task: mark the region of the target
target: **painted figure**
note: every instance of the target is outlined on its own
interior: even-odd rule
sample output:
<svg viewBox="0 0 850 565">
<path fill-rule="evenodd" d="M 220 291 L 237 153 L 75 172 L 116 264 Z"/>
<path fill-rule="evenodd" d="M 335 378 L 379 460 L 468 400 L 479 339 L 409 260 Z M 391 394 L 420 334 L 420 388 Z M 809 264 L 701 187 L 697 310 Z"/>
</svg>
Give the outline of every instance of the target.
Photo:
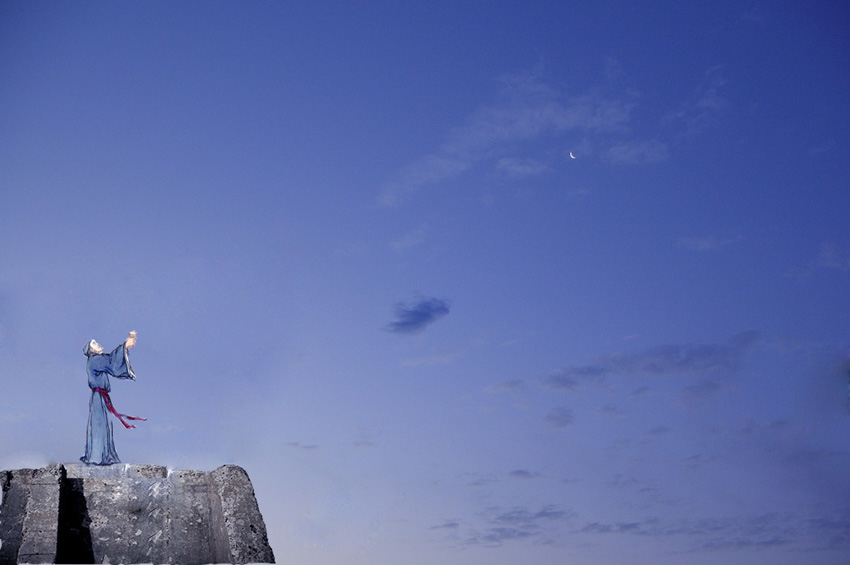
<svg viewBox="0 0 850 565">
<path fill-rule="evenodd" d="M 121 463 L 114 447 L 112 422 L 108 418 L 107 411 L 111 412 L 126 428 L 135 428 L 133 424 L 128 424 L 126 420 L 147 420 L 118 413 L 112 404 L 109 394 L 111 388 L 109 375 L 118 378 L 135 380 L 135 375 L 129 361 L 128 350 L 136 345 L 136 331 L 131 331 L 127 340 L 110 353 L 105 354 L 103 348 L 93 339 L 83 348 L 87 361 L 88 384 L 92 391 L 90 404 L 85 455 L 79 459 L 87 464 L 102 465 Z"/>
</svg>

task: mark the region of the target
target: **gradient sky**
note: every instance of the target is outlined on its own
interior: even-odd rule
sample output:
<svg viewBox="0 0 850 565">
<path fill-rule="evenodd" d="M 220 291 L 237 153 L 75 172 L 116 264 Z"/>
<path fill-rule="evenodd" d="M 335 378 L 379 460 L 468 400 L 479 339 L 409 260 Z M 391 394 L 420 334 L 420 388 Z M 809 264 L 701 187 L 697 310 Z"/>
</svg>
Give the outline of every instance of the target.
<svg viewBox="0 0 850 565">
<path fill-rule="evenodd" d="M 847 370 L 850 339 L 850 12 L 844 2 L 583 2 L 400 3 L 318 2 L 185 3 L 1 2 L 0 24 L 0 469 L 75 461 L 83 453 L 89 394 L 82 348 L 91 337 L 112 349 L 134 328 L 140 337 L 130 356 L 139 380 L 114 382 L 112 399 L 119 411 L 150 418 L 134 430 L 115 429 L 121 460 L 209 470 L 227 462 L 245 466 L 254 483 L 278 563 L 406 564 L 633 563 L 833 563 L 850 561 L 850 419 Z"/>
</svg>

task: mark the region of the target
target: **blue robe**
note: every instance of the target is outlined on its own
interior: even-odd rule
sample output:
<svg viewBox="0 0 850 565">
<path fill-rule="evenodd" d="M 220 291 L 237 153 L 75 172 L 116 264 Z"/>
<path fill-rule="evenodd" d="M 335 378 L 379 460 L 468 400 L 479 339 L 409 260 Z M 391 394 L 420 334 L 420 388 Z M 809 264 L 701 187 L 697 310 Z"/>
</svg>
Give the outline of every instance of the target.
<svg viewBox="0 0 850 565">
<path fill-rule="evenodd" d="M 90 404 L 85 455 L 79 459 L 86 464 L 105 465 L 120 463 L 113 441 L 113 424 L 109 417 L 105 399 L 99 392 L 92 390 Z M 109 354 L 92 354 L 88 356 L 87 362 L 88 384 L 91 389 L 111 390 L 109 375 L 118 378 L 135 380 L 135 375 L 129 361 L 127 348 L 122 344 Z"/>
</svg>

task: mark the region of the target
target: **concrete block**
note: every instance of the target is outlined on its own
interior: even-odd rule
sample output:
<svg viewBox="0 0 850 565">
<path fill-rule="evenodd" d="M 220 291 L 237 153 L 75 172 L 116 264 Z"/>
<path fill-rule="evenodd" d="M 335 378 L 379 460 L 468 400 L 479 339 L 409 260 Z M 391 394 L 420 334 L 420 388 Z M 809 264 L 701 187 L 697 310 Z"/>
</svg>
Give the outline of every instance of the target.
<svg viewBox="0 0 850 565">
<path fill-rule="evenodd" d="M 209 474 L 215 486 L 221 503 L 224 528 L 229 546 L 231 562 L 241 564 L 245 563 L 274 562 L 274 555 L 268 542 L 266 528 L 249 478 L 245 470 L 235 465 L 223 465 Z"/>
<path fill-rule="evenodd" d="M 64 476 L 65 470 L 61 465 L 55 464 L 37 470 L 33 473 L 30 483 L 30 491 L 23 523 L 21 543 L 17 558 L 19 563 L 54 563 L 56 556 L 58 535 L 60 483 Z"/>
<path fill-rule="evenodd" d="M 189 470 L 168 471 L 165 467 L 154 465 L 118 465 L 99 467 L 74 463 L 33 470 L 0 471 L 0 485 L 3 495 L 0 511 L 0 565 L 15 563 L 177 563 L 185 564 L 275 562 L 268 542 L 264 523 L 247 473 L 238 466 L 223 466 L 211 473 Z"/>
</svg>

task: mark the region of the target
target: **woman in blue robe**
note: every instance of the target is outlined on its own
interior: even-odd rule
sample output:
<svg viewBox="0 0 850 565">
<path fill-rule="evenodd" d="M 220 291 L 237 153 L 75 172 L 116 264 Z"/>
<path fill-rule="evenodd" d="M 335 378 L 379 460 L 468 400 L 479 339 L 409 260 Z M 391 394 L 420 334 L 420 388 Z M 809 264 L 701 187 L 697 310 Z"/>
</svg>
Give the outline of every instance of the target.
<svg viewBox="0 0 850 565">
<path fill-rule="evenodd" d="M 88 384 L 92 390 L 87 431 L 87 437 L 85 455 L 79 459 L 86 464 L 105 465 L 120 463 L 113 441 L 113 424 L 108 418 L 108 411 L 112 412 L 128 428 L 135 427 L 126 423 L 124 419 L 141 419 L 117 413 L 113 407 L 108 393 L 111 389 L 109 375 L 118 378 L 135 380 L 135 375 L 129 361 L 128 350 L 134 346 L 136 341 L 136 332 L 130 332 L 129 338 L 110 353 L 103 353 L 103 349 L 95 340 L 91 340 L 84 348 L 87 361 Z"/>
</svg>

